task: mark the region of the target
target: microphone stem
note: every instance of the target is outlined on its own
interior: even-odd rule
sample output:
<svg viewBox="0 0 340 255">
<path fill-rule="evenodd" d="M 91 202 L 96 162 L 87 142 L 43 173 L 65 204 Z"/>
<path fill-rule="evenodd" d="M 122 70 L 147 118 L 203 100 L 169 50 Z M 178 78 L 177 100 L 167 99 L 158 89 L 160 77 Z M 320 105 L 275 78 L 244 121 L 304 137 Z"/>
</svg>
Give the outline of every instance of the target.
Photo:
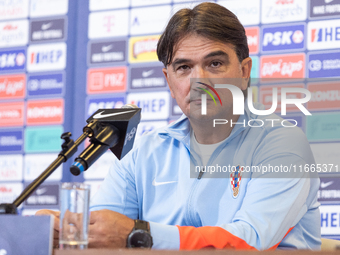
<svg viewBox="0 0 340 255">
<path fill-rule="evenodd" d="M 35 180 L 26 187 L 20 195 L 13 203 L 16 207 L 20 207 L 18 206 L 29 197 L 39 185 L 53 173 L 64 161 L 64 157 L 60 155 L 59 155 L 57 159 L 52 162 L 43 173 L 38 176 Z"/>
<path fill-rule="evenodd" d="M 91 132 L 91 130 L 87 129 L 88 130 L 84 130 L 83 134 L 72 144 L 71 145 L 71 146 L 66 148 L 61 151 L 59 155 L 62 155 L 64 158 L 64 162 L 66 162 L 70 157 L 74 155 L 74 154 L 77 150 L 78 146 L 86 139 Z"/>
<path fill-rule="evenodd" d="M 25 188 L 21 194 L 17 197 L 13 203 L 17 208 L 19 207 L 21 203 L 27 199 L 41 183 L 45 181 L 62 163 L 67 161 L 67 159 L 71 157 L 77 151 L 77 147 L 85 140 L 90 132 L 89 131 L 85 131 L 73 144 L 73 140 L 71 143 L 72 145 L 68 148 L 63 148 L 63 150 L 59 153 L 58 158 L 53 161 L 46 169 L 43 173 L 42 173 L 31 183 Z"/>
</svg>

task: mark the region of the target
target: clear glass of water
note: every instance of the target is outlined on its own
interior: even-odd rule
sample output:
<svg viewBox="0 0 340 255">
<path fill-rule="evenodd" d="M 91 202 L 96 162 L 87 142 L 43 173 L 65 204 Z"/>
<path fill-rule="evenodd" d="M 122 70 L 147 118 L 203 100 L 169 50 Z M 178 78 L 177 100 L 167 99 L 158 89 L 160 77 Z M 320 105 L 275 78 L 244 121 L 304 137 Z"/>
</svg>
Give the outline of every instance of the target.
<svg viewBox="0 0 340 255">
<path fill-rule="evenodd" d="M 62 183 L 60 190 L 60 220 L 59 239 L 59 243 L 60 249 L 86 249 L 88 245 L 88 232 L 90 216 L 89 210 L 90 192 L 90 186 L 83 183 Z"/>
</svg>

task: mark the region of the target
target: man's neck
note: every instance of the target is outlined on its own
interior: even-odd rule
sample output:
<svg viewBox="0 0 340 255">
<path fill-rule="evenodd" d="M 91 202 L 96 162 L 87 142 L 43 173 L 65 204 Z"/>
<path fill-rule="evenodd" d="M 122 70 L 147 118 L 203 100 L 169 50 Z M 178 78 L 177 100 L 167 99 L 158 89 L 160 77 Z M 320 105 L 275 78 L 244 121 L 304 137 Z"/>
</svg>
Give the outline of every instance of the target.
<svg viewBox="0 0 340 255">
<path fill-rule="evenodd" d="M 230 126 L 230 119 L 229 119 L 227 124 L 223 125 L 217 125 L 213 128 L 213 121 L 203 121 L 195 119 L 191 119 L 189 118 L 190 123 L 193 130 L 194 131 L 197 142 L 201 144 L 214 144 L 222 141 L 228 137 L 231 133 L 233 127 Z M 237 122 L 239 115 L 234 115 L 231 119 L 233 123 Z"/>
</svg>

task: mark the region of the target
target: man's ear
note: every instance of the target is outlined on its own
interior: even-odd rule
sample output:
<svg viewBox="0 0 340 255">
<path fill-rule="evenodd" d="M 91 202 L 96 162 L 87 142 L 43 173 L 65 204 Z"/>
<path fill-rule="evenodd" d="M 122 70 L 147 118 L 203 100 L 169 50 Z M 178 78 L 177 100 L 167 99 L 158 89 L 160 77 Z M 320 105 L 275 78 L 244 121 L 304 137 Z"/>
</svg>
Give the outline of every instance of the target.
<svg viewBox="0 0 340 255">
<path fill-rule="evenodd" d="M 249 57 L 248 57 L 244 59 L 241 64 L 242 74 L 242 90 L 246 90 L 248 86 L 248 81 L 249 83 L 250 76 L 252 65 L 252 59 Z"/>
<path fill-rule="evenodd" d="M 172 98 L 175 98 L 172 90 L 171 87 L 168 75 L 168 70 L 167 68 L 163 68 L 162 70 L 165 77 L 167 81 L 168 85 L 171 95 Z"/>
</svg>

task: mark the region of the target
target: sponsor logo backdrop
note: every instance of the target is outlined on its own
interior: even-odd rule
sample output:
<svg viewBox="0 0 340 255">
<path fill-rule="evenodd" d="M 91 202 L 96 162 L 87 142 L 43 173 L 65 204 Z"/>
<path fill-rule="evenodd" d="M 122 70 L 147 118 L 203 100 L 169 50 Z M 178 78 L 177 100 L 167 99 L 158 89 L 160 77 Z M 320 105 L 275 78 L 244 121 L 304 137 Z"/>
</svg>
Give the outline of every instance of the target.
<svg viewBox="0 0 340 255">
<path fill-rule="evenodd" d="M 75 41 L 77 37 L 76 33 L 78 1 L 60 0 L 6 0 L 0 2 L 0 202 L 12 202 L 32 180 L 42 173 L 50 163 L 57 158 L 58 154 L 61 150 L 62 141 L 59 136 L 65 131 L 72 131 L 72 122 L 75 88 L 74 84 L 75 78 L 74 74 L 76 59 L 76 48 Z M 48 178 L 40 188 L 21 206 L 19 211 L 31 208 L 45 208 L 58 209 L 59 205 L 58 191 L 59 182 L 72 180 L 68 170 L 71 162 L 67 162 Z"/>
</svg>

